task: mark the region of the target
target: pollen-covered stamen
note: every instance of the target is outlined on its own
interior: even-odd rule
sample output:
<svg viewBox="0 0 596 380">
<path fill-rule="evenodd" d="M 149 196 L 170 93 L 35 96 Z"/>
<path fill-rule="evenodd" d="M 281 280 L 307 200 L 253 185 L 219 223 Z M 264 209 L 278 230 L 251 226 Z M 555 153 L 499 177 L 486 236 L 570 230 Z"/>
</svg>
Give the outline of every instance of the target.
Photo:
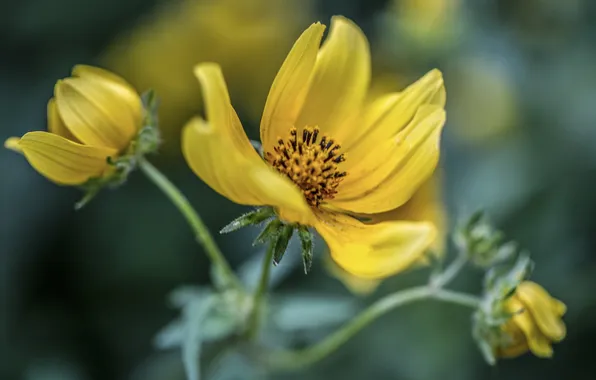
<svg viewBox="0 0 596 380">
<path fill-rule="evenodd" d="M 278 137 L 278 144 L 273 148 L 273 152 L 266 152 L 265 157 L 268 162 L 279 171 L 287 176 L 302 189 L 308 203 L 313 206 L 318 206 L 324 199 L 332 199 L 336 194 L 339 185 L 347 173 L 338 169 L 338 165 L 345 160 L 345 154 L 339 154 L 341 146 L 324 134 L 318 142 L 320 131 L 318 127 L 305 127 L 300 136 L 294 126 L 290 131 L 290 136 L 287 142 Z"/>
</svg>

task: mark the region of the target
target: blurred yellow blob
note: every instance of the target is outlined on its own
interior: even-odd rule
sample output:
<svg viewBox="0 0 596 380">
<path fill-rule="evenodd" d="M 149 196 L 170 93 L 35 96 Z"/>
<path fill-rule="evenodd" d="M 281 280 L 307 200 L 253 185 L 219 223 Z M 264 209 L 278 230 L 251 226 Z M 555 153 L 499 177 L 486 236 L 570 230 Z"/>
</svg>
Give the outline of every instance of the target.
<svg viewBox="0 0 596 380">
<path fill-rule="evenodd" d="M 452 97 L 458 100 L 450 105 L 450 131 L 462 140 L 476 144 L 482 144 L 504 135 L 516 125 L 518 117 L 518 112 L 515 88 L 513 81 L 503 62 L 483 56 L 476 56 L 461 60 L 456 65 L 456 69 L 450 72 Z"/>
<path fill-rule="evenodd" d="M 434 47 L 438 45 L 448 44 L 452 42 L 459 36 L 462 20 L 461 0 L 394 0 L 392 8 L 396 15 L 399 28 L 408 40 L 410 39 L 421 47 Z"/>
<path fill-rule="evenodd" d="M 543 288 L 534 282 L 526 281 L 519 285 L 514 295 L 506 301 L 506 310 L 513 315 L 509 321 L 502 326 L 502 330 L 509 336 L 510 341 L 497 348 L 496 355 L 502 357 L 516 357 L 530 350 L 534 354 L 539 357 L 549 357 L 553 356 L 552 343 L 561 341 L 566 336 L 566 327 L 561 318 L 566 313 L 566 305 L 554 298 Z"/>
<path fill-rule="evenodd" d="M 218 62 L 229 81 L 231 97 L 242 107 L 240 112 L 254 122 L 258 121 L 271 82 L 293 40 L 310 18 L 310 1 L 298 0 L 183 0 L 166 2 L 163 6 L 129 33 L 119 37 L 105 53 L 102 59 L 103 64 L 125 77 L 140 91 L 154 88 L 161 101 L 159 112 L 161 129 L 163 133 L 165 150 L 178 152 L 178 141 L 182 125 L 200 109 L 202 102 L 199 88 L 193 73 L 193 66 L 202 61 Z"/>
<path fill-rule="evenodd" d="M 65 185 L 81 185 L 91 178 L 100 177 L 110 170 L 108 158 L 114 158 L 125 151 L 140 128 L 143 116 L 141 99 L 134 89 L 120 77 L 99 68 L 82 65 L 73 67 L 72 76 L 57 82 L 54 91 L 54 96 L 47 104 L 48 131 L 27 132 L 22 138 L 9 138 L 5 143 L 5 147 L 22 153 L 38 172 L 55 183 Z"/>
</svg>

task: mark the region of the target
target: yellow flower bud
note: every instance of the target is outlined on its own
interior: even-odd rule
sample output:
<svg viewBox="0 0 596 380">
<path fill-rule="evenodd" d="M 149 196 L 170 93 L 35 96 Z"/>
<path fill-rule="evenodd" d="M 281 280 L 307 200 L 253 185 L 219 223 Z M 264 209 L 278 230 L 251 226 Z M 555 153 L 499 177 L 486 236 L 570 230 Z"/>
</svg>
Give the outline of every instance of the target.
<svg viewBox="0 0 596 380">
<path fill-rule="evenodd" d="M 6 140 L 4 147 L 23 153 L 31 165 L 41 174 L 56 183 L 66 185 L 81 185 L 91 178 L 104 176 L 109 169 L 108 158 L 115 158 L 126 151 L 130 143 L 140 129 L 143 115 L 142 102 L 136 91 L 123 79 L 107 71 L 91 66 L 78 65 L 73 68 L 72 76 L 56 83 L 54 95 L 47 105 L 48 132 L 39 131 L 29 132 L 20 138 L 12 137 Z"/>
<path fill-rule="evenodd" d="M 534 354 L 539 357 L 549 357 L 553 356 L 552 343 L 561 341 L 566 336 L 566 327 L 561 318 L 566 310 L 566 306 L 560 301 L 551 297 L 541 286 L 533 282 L 526 281 L 519 285 L 514 295 L 505 301 L 505 309 L 513 315 L 501 328 L 509 339 L 496 349 L 496 355 L 500 357 L 516 357 L 530 350 Z"/>
</svg>

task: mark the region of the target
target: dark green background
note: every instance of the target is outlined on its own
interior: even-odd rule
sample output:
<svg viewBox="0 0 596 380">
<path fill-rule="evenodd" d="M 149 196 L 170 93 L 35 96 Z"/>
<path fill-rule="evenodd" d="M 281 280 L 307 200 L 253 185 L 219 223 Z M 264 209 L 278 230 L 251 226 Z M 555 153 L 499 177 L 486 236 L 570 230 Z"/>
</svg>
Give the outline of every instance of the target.
<svg viewBox="0 0 596 380">
<path fill-rule="evenodd" d="M 541 360 L 530 355 L 500 362 L 493 369 L 484 363 L 470 335 L 469 311 L 456 306 L 427 303 L 413 305 L 381 318 L 324 361 L 303 373 L 279 376 L 292 379 L 365 379 L 374 377 L 392 379 L 596 379 L 593 343 L 596 336 L 596 273 L 593 230 L 596 223 L 596 43 L 596 3 L 590 0 L 463 0 L 463 15 L 455 22 L 465 30 L 453 45 L 424 48 L 407 43 L 408 37 L 391 25 L 391 15 L 384 14 L 385 1 L 318 1 L 313 19 L 327 23 L 332 14 L 342 14 L 356 20 L 371 40 L 373 52 L 384 57 L 383 66 L 410 79 L 435 66 L 443 70 L 448 93 L 448 121 L 444 135 L 442 160 L 445 198 L 453 221 L 482 206 L 499 226 L 532 253 L 537 266 L 532 278 L 568 305 L 568 338 L 556 346 L 553 360 Z M 106 191 L 79 213 L 72 208 L 80 193 L 74 189 L 56 187 L 33 171 L 23 158 L 6 150 L 0 152 L 0 379 L 183 379 L 179 353 L 156 351 L 151 344 L 152 336 L 177 314 L 166 306 L 166 295 L 180 284 L 208 284 L 208 262 L 179 214 L 141 173 L 134 173 L 126 185 L 117 191 Z M 153 9 L 153 1 L 75 0 L 0 1 L 0 139 L 45 127 L 45 107 L 57 78 L 66 77 L 74 63 L 98 63 L 97 57 L 117 34 L 133 26 L 135 20 Z M 480 140 L 470 140 L 455 132 L 476 111 L 473 104 L 457 100 L 472 85 L 480 97 L 490 94 L 492 88 L 469 78 L 469 56 L 503 67 L 509 89 L 515 96 L 516 117 L 504 134 Z M 180 156 L 152 160 L 184 190 L 214 232 L 244 210 L 214 193 L 191 173 Z M 347 295 L 347 291 L 325 272 L 321 262 L 315 262 L 313 273 L 305 277 L 298 268 L 281 285 L 278 292 L 309 292 L 316 295 Z M 250 231 L 216 238 L 235 267 L 257 250 L 250 248 Z M 387 281 L 372 298 L 424 279 L 420 272 Z M 470 269 L 456 281 L 455 287 L 478 293 L 481 274 Z M 484 128 L 482 118 L 464 128 Z M 245 124 L 251 136 L 256 136 L 256 125 Z M 459 114 L 455 121 L 449 117 L 451 110 Z"/>
</svg>

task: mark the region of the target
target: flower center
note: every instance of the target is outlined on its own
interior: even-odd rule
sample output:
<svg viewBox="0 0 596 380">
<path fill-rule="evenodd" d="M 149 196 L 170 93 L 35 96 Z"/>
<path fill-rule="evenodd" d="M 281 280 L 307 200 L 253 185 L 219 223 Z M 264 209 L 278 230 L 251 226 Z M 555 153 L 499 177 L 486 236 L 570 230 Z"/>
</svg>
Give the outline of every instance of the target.
<svg viewBox="0 0 596 380">
<path fill-rule="evenodd" d="M 272 166 L 292 180 L 296 185 L 300 187 L 308 203 L 312 206 L 317 206 L 324 200 L 333 198 L 337 192 L 337 188 L 347 173 L 338 169 L 338 165 L 345 160 L 345 154 L 337 154 L 342 147 L 332 139 L 325 135 L 318 141 L 320 131 L 318 127 L 305 127 L 302 136 L 298 137 L 297 129 L 293 126 L 290 131 L 290 137 L 288 141 L 278 137 L 278 145 L 274 147 L 274 152 L 265 152 L 265 158 Z"/>
</svg>

